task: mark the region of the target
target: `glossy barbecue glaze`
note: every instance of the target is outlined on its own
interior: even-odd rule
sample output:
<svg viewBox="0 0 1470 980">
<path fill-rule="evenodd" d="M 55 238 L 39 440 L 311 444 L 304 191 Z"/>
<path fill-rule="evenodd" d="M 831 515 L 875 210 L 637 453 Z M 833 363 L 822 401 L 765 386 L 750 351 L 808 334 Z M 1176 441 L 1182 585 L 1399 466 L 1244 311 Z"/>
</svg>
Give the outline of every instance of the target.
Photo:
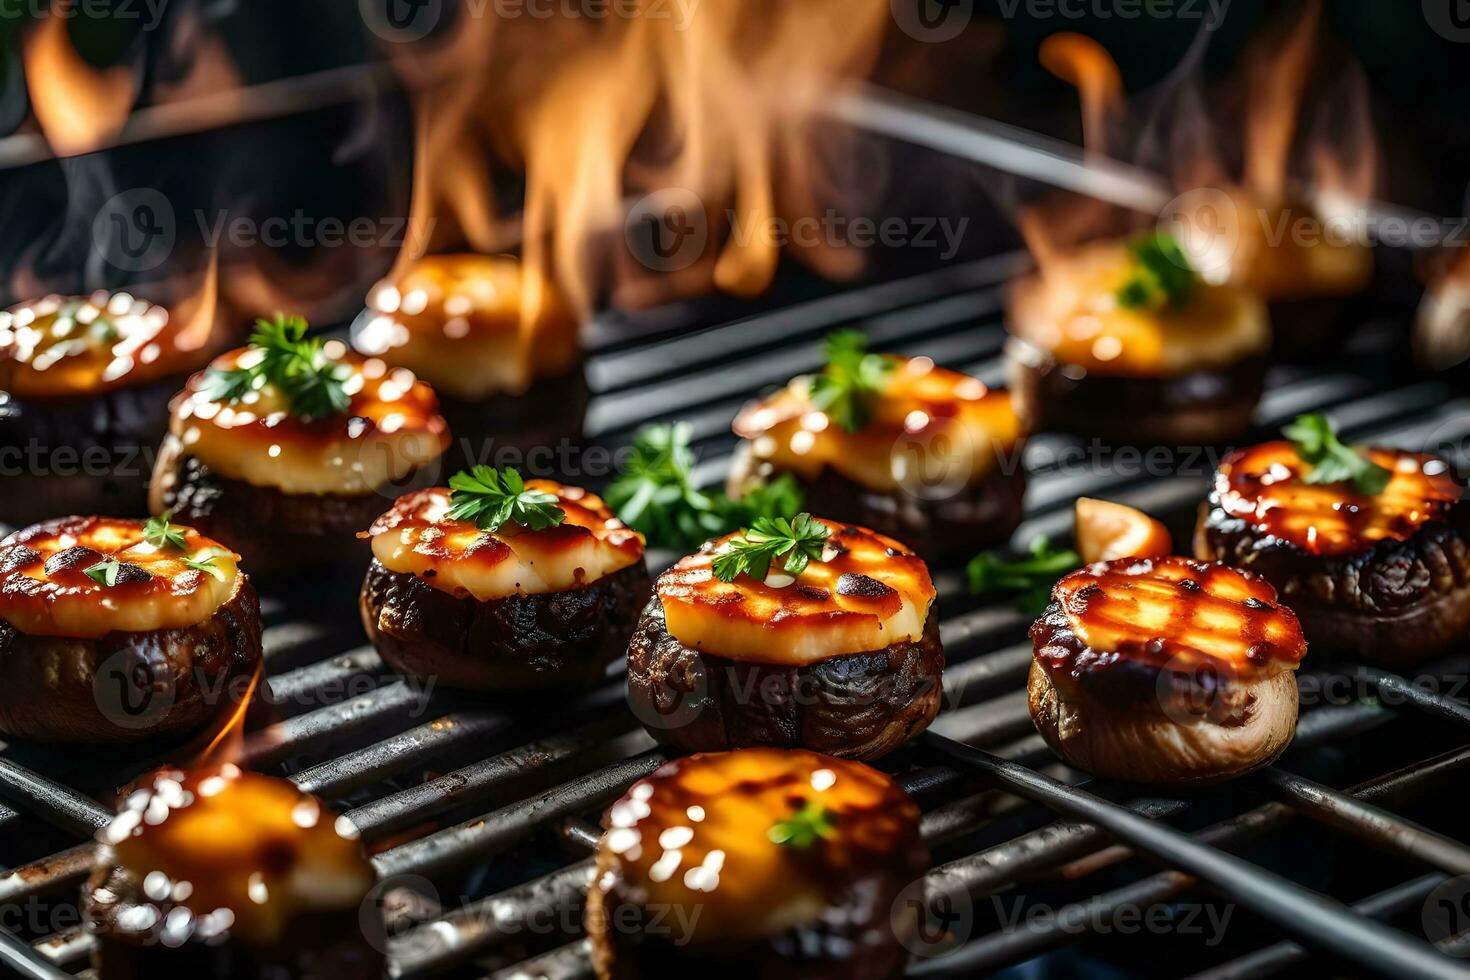
<svg viewBox="0 0 1470 980">
<path fill-rule="evenodd" d="M 894 367 L 882 396 L 874 402 L 872 421 L 858 432 L 849 432 L 811 404 L 809 394 L 811 377 L 799 377 L 774 395 L 746 407 L 735 420 L 734 432 L 751 443 L 752 463 L 794 473 L 810 484 L 828 467 L 869 490 L 887 492 L 912 487 L 932 491 L 938 484 L 956 489 L 978 483 L 1011 457 L 1023 436 L 1007 392 L 989 389 L 977 379 L 936 366 L 928 357 L 905 358 L 889 357 Z"/>
<path fill-rule="evenodd" d="M 157 547 L 145 541 L 143 525 L 138 521 L 93 517 L 71 517 L 49 521 L 12 534 L 0 544 L 0 617 L 28 635 L 98 638 L 114 631 L 141 632 L 192 627 L 205 621 L 235 593 L 238 570 L 233 552 L 191 529 L 183 528 L 186 548 Z M 85 572 L 107 560 L 116 560 L 119 565 L 114 586 L 95 580 Z M 208 565 L 208 570 L 187 565 L 189 560 Z"/>
<path fill-rule="evenodd" d="M 510 524 L 493 533 L 479 530 L 472 521 L 449 519 L 450 490 L 434 487 L 401 497 L 368 531 L 375 557 L 388 571 L 413 574 L 439 590 L 484 601 L 514 595 L 535 595 L 581 588 L 642 561 L 644 550 L 642 537 L 624 525 L 599 497 L 582 489 L 546 480 L 529 480 L 526 489 L 553 493 L 566 516 L 561 526 L 535 531 Z"/>
<path fill-rule="evenodd" d="M 186 372 L 199 356 L 178 350 L 167 310 L 124 293 L 99 292 L 87 297 L 53 296 L 0 311 L 0 390 L 19 398 L 96 396 L 121 387 L 143 384 L 170 374 Z"/>
<path fill-rule="evenodd" d="M 1306 653 L 1306 644 L 1294 612 L 1279 603 L 1273 586 L 1255 575 L 1218 564 L 1169 557 L 1150 559 L 1126 558 L 1092 565 L 1062 577 L 1052 592 L 1053 604 L 1031 630 L 1038 663 L 1051 673 L 1082 681 L 1123 664 L 1190 675 L 1211 666 L 1219 676 L 1250 680 L 1295 669 Z"/>
<path fill-rule="evenodd" d="M 697 755 L 671 762 L 635 786 L 610 810 L 590 893 L 589 920 L 599 972 L 603 977 L 632 975 L 705 958 L 720 977 L 738 969 L 792 972 L 797 964 L 782 967 L 781 960 L 800 956 L 812 976 L 887 976 L 906 960 L 901 935 L 914 924 L 902 906 L 892 913 L 899 891 L 922 874 L 927 862 L 918 832 L 918 807 L 885 775 L 862 765 L 800 750 L 747 749 L 739 752 Z M 811 832 L 781 844 L 775 839 L 796 820 Z M 660 932 L 649 917 L 659 909 L 666 931 Z M 828 972 L 835 961 L 853 961 L 844 971 Z M 640 923 L 637 931 L 626 928 L 631 916 Z"/>
<path fill-rule="evenodd" d="M 1394 474 L 1386 488 L 1375 497 L 1358 493 L 1350 483 L 1312 485 L 1303 480 L 1312 468 L 1301 460 L 1292 444 L 1281 440 L 1233 452 L 1221 464 L 1215 479 L 1215 502 L 1227 516 L 1244 520 L 1259 534 L 1284 541 L 1312 555 L 1337 556 L 1364 552 L 1381 540 L 1405 541 L 1429 522 L 1441 520 L 1463 494 L 1463 487 L 1444 460 L 1430 455 L 1378 448 L 1366 450 L 1368 457 Z"/>
<path fill-rule="evenodd" d="M 362 969 L 382 962 L 363 940 L 358 925 L 359 910 L 375 883 L 375 875 L 350 825 L 288 781 L 243 771 L 226 763 L 199 771 L 160 770 L 127 796 L 116 819 L 98 835 L 104 845 L 83 903 L 88 922 L 101 937 L 102 977 L 118 956 L 141 954 L 159 969 L 174 956 L 181 967 L 191 946 L 248 951 L 266 961 L 279 963 L 316 962 L 318 970 L 335 961 L 338 969 Z M 327 948 L 335 943 L 359 947 L 338 961 L 328 957 Z M 338 976 L 377 976 L 376 970 Z"/>
<path fill-rule="evenodd" d="M 1270 350 L 1270 325 L 1264 304 L 1251 292 L 1235 286 L 1200 282 L 1183 305 L 1155 310 L 1123 308 L 1115 294 L 1133 273 L 1133 262 L 1123 241 L 1092 245 L 1051 262 L 1042 274 L 1017 282 L 1009 297 L 1008 325 L 1014 337 L 1061 363 L 1104 376 L 1155 378 L 1224 369 Z"/>
<path fill-rule="evenodd" d="M 655 591 L 665 613 L 668 633 L 688 648 L 736 660 L 801 666 L 831 657 L 879 649 L 922 638 L 936 592 L 925 563 L 892 539 L 855 526 L 824 520 L 830 531 L 822 561 L 815 561 L 795 580 L 774 563 L 765 581 L 756 581 L 742 573 L 732 582 L 722 582 L 713 575 L 713 561 L 736 535 L 716 539 L 699 552 L 682 559 L 658 580 Z"/>
<path fill-rule="evenodd" d="M 335 341 L 327 343 L 327 355 L 351 369 L 345 386 L 351 400 L 346 413 L 306 423 L 289 414 L 284 397 L 270 384 L 234 405 L 211 401 L 205 390 L 206 372 L 196 374 L 175 402 L 169 440 L 159 461 L 159 478 L 152 489 L 156 508 L 173 475 L 173 464 L 180 455 L 198 459 L 218 477 L 298 495 L 364 495 L 436 461 L 451 441 L 434 392 L 406 369 L 390 367 L 381 360 L 360 358 Z M 261 355 L 258 349 L 232 350 L 214 361 L 213 368 L 228 369 Z"/>
<path fill-rule="evenodd" d="M 516 257 L 451 254 L 422 257 L 393 278 L 379 283 L 368 296 L 368 311 L 354 328 L 353 345 L 361 352 L 413 370 L 448 398 L 477 399 L 503 392 L 522 393 L 536 380 L 570 372 L 580 358 L 578 319 L 549 280 L 527 276 Z"/>
</svg>

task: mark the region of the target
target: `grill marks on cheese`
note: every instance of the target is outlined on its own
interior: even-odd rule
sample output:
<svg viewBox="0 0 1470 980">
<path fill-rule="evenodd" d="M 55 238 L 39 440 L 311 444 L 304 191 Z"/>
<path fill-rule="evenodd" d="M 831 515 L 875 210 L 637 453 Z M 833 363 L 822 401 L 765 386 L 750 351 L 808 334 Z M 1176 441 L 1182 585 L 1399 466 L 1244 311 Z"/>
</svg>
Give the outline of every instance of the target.
<svg viewBox="0 0 1470 980">
<path fill-rule="evenodd" d="M 743 574 L 727 584 L 713 576 L 713 559 L 736 535 L 716 539 L 696 554 L 683 558 L 659 579 L 655 590 L 664 610 L 668 632 L 687 647 L 726 658 L 761 663 L 800 666 L 834 657 L 876 650 L 921 638 L 936 592 L 925 563 L 893 539 L 860 527 L 822 520 L 832 530 L 821 562 L 813 561 L 796 581 L 775 561 L 765 582 Z"/>
<path fill-rule="evenodd" d="M 367 533 L 376 559 L 391 571 L 416 575 L 440 590 L 485 601 L 515 595 L 545 594 L 581 588 L 641 561 L 645 550 L 641 536 L 624 525 L 598 495 L 548 480 L 528 480 L 526 488 L 553 493 L 566 516 L 562 525 L 535 532 L 510 524 L 493 533 L 481 531 L 471 522 L 448 519 L 451 500 L 448 488 L 433 488 L 403 496 Z"/>
<path fill-rule="evenodd" d="M 12 534 L 0 543 L 0 616 L 27 635 L 99 638 L 113 631 L 134 632 L 187 628 L 204 622 L 235 593 L 239 573 L 234 553 L 191 529 L 184 529 L 187 549 L 159 548 L 145 542 L 141 522 L 97 517 L 69 517 L 46 522 Z M 108 586 L 85 575 L 86 569 L 112 558 L 121 563 L 115 586 Z M 183 560 L 211 558 L 216 574 L 188 567 Z"/>
<path fill-rule="evenodd" d="M 195 457 L 222 476 L 299 495 L 365 495 L 386 484 L 398 481 L 437 459 L 452 441 L 433 390 L 404 368 L 391 368 L 381 360 L 360 358 L 335 341 L 326 345 L 328 355 L 352 370 L 345 386 L 351 400 L 346 413 L 306 424 L 289 413 L 284 397 L 270 384 L 235 405 L 211 401 L 203 391 L 206 373 L 196 374 L 176 400 L 170 430 L 184 452 Z M 211 366 L 228 370 L 260 352 L 242 348 L 221 356 Z"/>
<path fill-rule="evenodd" d="M 894 366 L 887 387 L 875 403 L 872 421 L 858 433 L 848 432 L 810 403 L 811 377 L 799 377 L 773 396 L 746 407 L 733 423 L 736 434 L 750 442 L 757 459 L 812 481 L 827 467 L 872 490 L 886 492 L 910 485 L 932 486 L 937 476 L 946 485 L 973 485 L 994 470 L 1000 457 L 1014 450 L 1022 434 L 1007 391 L 991 390 L 977 379 L 936 366 L 927 358 L 889 357 Z"/>
<path fill-rule="evenodd" d="M 579 357 L 578 320 L 549 280 L 528 278 L 516 257 L 453 254 L 423 257 L 406 268 L 397 279 L 380 282 L 368 295 L 368 309 L 354 327 L 353 345 L 362 352 L 408 368 L 430 382 L 442 395 L 471 400 L 502 393 L 521 394 L 537 379 L 557 376 L 573 368 Z"/>
<path fill-rule="evenodd" d="M 1052 672 L 1081 676 L 1125 662 L 1186 673 L 1213 667 L 1220 677 L 1267 677 L 1295 667 L 1306 653 L 1306 644 L 1294 612 L 1279 603 L 1273 586 L 1253 574 L 1217 564 L 1172 557 L 1155 559 L 1122 559 L 1094 564 L 1063 577 L 1054 588 L 1053 599 L 1061 611 L 1051 611 L 1032 630 L 1038 642 L 1038 659 Z"/>
<path fill-rule="evenodd" d="M 1383 492 L 1372 497 L 1358 493 L 1351 484 L 1308 484 L 1304 478 L 1312 468 L 1301 460 L 1291 442 L 1278 441 L 1239 450 L 1226 457 L 1217 472 L 1215 488 L 1220 507 L 1228 515 L 1248 521 L 1259 533 L 1285 541 L 1311 554 L 1333 556 L 1364 552 L 1382 540 L 1406 540 L 1429 522 L 1443 518 L 1450 507 L 1461 499 L 1464 488 L 1445 461 L 1430 455 L 1378 448 L 1366 450 L 1370 459 L 1393 474 Z"/>
<path fill-rule="evenodd" d="M 1135 271 L 1125 242 L 1091 245 L 1049 263 L 1044 272 L 1015 284 L 1009 298 L 1009 328 L 1017 338 L 1051 355 L 1056 361 L 1107 376 L 1156 377 L 1227 368 L 1247 358 L 1267 353 L 1271 344 L 1270 320 L 1264 303 L 1243 287 L 1200 282 L 1184 305 L 1157 310 L 1127 309 L 1118 304 L 1116 293 Z"/>
<path fill-rule="evenodd" d="M 697 906 L 704 910 L 693 925 L 692 942 L 758 939 L 819 920 L 861 878 L 886 871 L 917 841 L 918 809 L 886 775 L 865 766 L 800 750 L 745 749 L 739 752 L 697 755 L 671 762 L 633 788 L 611 809 L 593 886 L 606 894 L 617 887 L 644 896 L 645 907 Z M 767 832 L 811 804 L 822 809 L 832 835 L 803 848 L 774 843 Z"/>
<path fill-rule="evenodd" d="M 313 912 L 354 909 L 370 891 L 376 879 L 352 828 L 289 781 L 242 771 L 232 763 L 202 771 L 164 770 L 127 797 L 118 817 L 98 835 L 111 848 L 117 865 L 133 874 L 150 900 L 171 911 L 165 933 L 180 939 L 219 940 L 227 936 L 262 948 L 281 941 L 293 917 Z"/>
</svg>

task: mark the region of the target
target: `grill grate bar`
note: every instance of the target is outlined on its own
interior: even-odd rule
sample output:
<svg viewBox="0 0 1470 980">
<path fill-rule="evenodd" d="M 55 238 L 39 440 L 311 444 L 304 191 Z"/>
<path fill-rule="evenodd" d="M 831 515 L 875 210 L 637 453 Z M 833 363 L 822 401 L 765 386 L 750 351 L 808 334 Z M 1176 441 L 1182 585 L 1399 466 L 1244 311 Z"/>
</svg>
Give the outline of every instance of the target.
<svg viewBox="0 0 1470 980">
<path fill-rule="evenodd" d="M 1384 973 L 1417 977 L 1470 976 L 1470 970 L 1463 969 L 1432 948 L 1382 924 L 1353 913 L 1334 899 L 1311 891 L 1237 857 L 1199 843 L 1183 833 L 1147 820 L 1133 811 L 1019 765 L 932 733 L 919 737 L 924 746 L 1022 796 L 1079 819 L 1093 823 L 1134 847 L 1207 882 L 1312 945 Z"/>
</svg>

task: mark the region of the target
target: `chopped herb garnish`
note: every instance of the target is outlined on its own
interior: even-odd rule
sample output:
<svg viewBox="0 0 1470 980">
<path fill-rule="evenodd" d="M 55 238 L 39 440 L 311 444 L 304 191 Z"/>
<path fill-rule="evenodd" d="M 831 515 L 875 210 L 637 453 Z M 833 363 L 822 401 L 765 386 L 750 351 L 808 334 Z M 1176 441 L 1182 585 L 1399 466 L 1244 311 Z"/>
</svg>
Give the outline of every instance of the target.
<svg viewBox="0 0 1470 980">
<path fill-rule="evenodd" d="M 1134 265 L 1133 274 L 1116 292 L 1119 304 L 1126 309 L 1158 310 L 1168 306 L 1178 306 L 1187 301 L 1199 282 L 1199 277 L 1175 237 L 1165 232 L 1152 232 L 1131 242 L 1129 249 Z"/>
<path fill-rule="evenodd" d="M 115 558 L 109 558 L 85 569 L 84 574 L 93 581 L 110 588 L 117 584 L 122 564 Z"/>
<path fill-rule="evenodd" d="M 286 317 L 278 314 L 274 320 L 258 320 L 249 344 L 263 353 L 251 366 L 211 370 L 206 377 L 203 392 L 210 400 L 234 403 L 268 384 L 278 389 L 286 399 L 291 414 L 303 421 L 309 422 L 346 412 L 351 402 L 344 384 L 351 373 L 348 367 L 327 357 L 322 340 L 306 337 L 307 321 L 299 316 Z"/>
<path fill-rule="evenodd" d="M 868 339 L 857 330 L 840 330 L 829 335 L 826 341 L 827 364 L 822 372 L 813 378 L 809 396 L 814 406 L 825 413 L 840 426 L 850 432 L 861 431 L 871 421 L 873 406 L 886 386 L 893 369 L 893 359 L 868 352 Z"/>
<path fill-rule="evenodd" d="M 224 571 L 215 565 L 217 559 L 227 553 L 217 549 L 206 549 L 191 557 L 183 559 L 183 564 L 188 568 L 208 574 L 220 581 L 224 581 Z"/>
<path fill-rule="evenodd" d="M 809 801 L 788 819 L 776 822 L 768 831 L 768 837 L 773 843 L 802 849 L 808 848 L 820 838 L 829 838 L 836 832 L 829 811 L 818 804 Z"/>
<path fill-rule="evenodd" d="M 162 515 L 149 518 L 144 527 L 144 540 L 158 549 L 169 547 L 179 550 L 187 549 L 186 529 L 170 523 L 172 511 L 168 511 Z"/>
<path fill-rule="evenodd" d="M 1033 614 L 1040 614 L 1049 603 L 1052 587 L 1062 575 L 1081 566 L 1081 557 L 1073 550 L 1053 547 L 1044 535 L 1032 539 L 1027 557 L 1017 560 L 1008 560 L 999 552 L 985 552 L 972 559 L 967 568 L 971 592 L 980 595 L 1011 593 L 1016 595 L 1018 609 Z"/>
<path fill-rule="evenodd" d="M 731 582 L 742 572 L 757 580 L 765 580 L 773 560 L 784 557 L 783 567 L 787 574 L 798 577 L 806 568 L 811 560 L 820 560 L 831 530 L 805 512 L 790 520 L 783 518 L 765 518 L 755 521 L 752 527 L 730 541 L 713 562 L 714 575 L 722 581 Z"/>
<path fill-rule="evenodd" d="M 527 489 L 520 473 L 510 466 L 500 470 L 484 465 L 477 465 L 467 472 L 460 472 L 450 478 L 451 506 L 448 516 L 455 520 L 471 520 L 481 531 L 494 532 L 511 522 L 533 531 L 559 526 L 567 516 L 558 504 L 559 498 L 548 491 Z"/>
<path fill-rule="evenodd" d="M 749 526 L 761 518 L 792 517 L 802 509 L 802 494 L 793 476 L 785 473 L 764 485 L 752 487 L 737 499 L 696 489 L 693 480 L 694 453 L 690 446 L 691 428 L 687 423 L 647 426 L 636 434 L 626 465 L 607 490 L 606 500 L 624 522 L 644 535 L 652 545 L 687 551 L 694 549 L 710 538 Z"/>
<path fill-rule="evenodd" d="M 1324 415 L 1315 413 L 1298 416 L 1283 432 L 1293 443 L 1299 457 L 1313 468 L 1303 477 L 1307 484 L 1352 483 L 1359 493 L 1370 496 L 1382 493 L 1392 477 L 1391 471 L 1379 465 L 1357 450 L 1340 442 L 1330 422 Z"/>
</svg>

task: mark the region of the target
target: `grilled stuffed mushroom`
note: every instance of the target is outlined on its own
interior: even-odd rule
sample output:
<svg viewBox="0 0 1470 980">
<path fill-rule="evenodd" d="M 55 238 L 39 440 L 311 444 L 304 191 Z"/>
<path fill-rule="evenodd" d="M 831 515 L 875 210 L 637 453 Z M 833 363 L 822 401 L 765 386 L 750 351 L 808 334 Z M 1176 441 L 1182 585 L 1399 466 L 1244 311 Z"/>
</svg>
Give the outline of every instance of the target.
<svg viewBox="0 0 1470 980">
<path fill-rule="evenodd" d="M 0 312 L 0 467 L 7 488 L 0 519 L 18 525 L 62 514 L 105 510 L 127 513 L 143 512 L 149 469 L 143 462 L 158 444 L 167 426 L 168 402 L 189 372 L 198 368 L 203 360 L 167 310 L 124 293 L 100 292 L 87 297 L 50 296 Z"/>
<path fill-rule="evenodd" d="M 153 513 L 167 512 L 235 549 L 257 573 L 362 558 L 356 535 L 382 512 L 383 505 L 416 481 L 432 482 L 451 439 L 433 391 L 409 371 L 349 353 L 340 342 L 322 343 L 305 337 L 306 324 L 298 319 L 262 323 L 250 346 L 218 357 L 207 371 L 194 375 L 174 403 L 170 428 L 156 464 L 150 497 Z"/>
<path fill-rule="evenodd" d="M 362 353 L 411 370 L 434 387 L 457 443 L 457 460 L 462 466 L 499 458 L 497 452 L 509 448 L 525 459 L 515 464 L 543 476 L 555 467 L 557 447 L 581 437 L 588 393 L 579 338 L 579 318 L 550 281 L 527 273 L 515 257 L 503 255 L 450 254 L 423 257 L 370 291 L 367 309 L 353 327 L 353 345 Z M 543 463 L 530 454 L 538 450 L 546 455 Z"/>
<path fill-rule="evenodd" d="M 1265 579 L 1219 564 L 1169 558 L 1127 558 L 1093 564 L 1061 578 L 1052 592 L 1052 604 L 1030 630 L 1035 652 L 1028 684 L 1029 708 L 1039 733 L 1070 764 L 1104 778 L 1164 784 L 1217 782 L 1258 769 L 1277 758 L 1294 736 L 1298 699 L 1295 671 L 1307 649 L 1298 621 Z"/>
<path fill-rule="evenodd" d="M 879 980 L 902 975 L 908 959 L 905 945 L 917 930 L 917 913 L 900 896 L 925 873 L 929 859 L 919 835 L 919 813 L 913 801 L 885 775 L 860 764 L 798 750 L 747 749 L 738 752 L 698 755 L 671 762 L 632 788 L 610 811 L 589 896 L 587 920 L 597 975 L 604 980 L 678 976 L 688 972 L 711 978 L 821 978 L 825 980 Z"/>
<path fill-rule="evenodd" d="M 861 527 L 801 515 L 793 522 L 757 522 L 756 528 L 714 540 L 661 576 L 629 646 L 628 658 L 629 701 L 655 739 L 680 751 L 711 751 L 753 746 L 802 747 L 841 757 L 871 760 L 899 747 L 927 728 L 940 709 L 944 655 L 939 636 L 934 587 L 924 561 L 894 540 Z M 773 542 L 792 542 L 783 559 L 761 562 Z"/>
<path fill-rule="evenodd" d="M 622 654 L 650 590 L 642 537 L 622 524 L 600 498 L 584 490 L 538 479 L 523 483 L 518 472 L 483 469 L 455 476 L 454 489 L 434 488 L 403 496 L 368 532 L 374 557 L 361 594 L 360 608 L 366 632 L 387 663 L 406 673 L 437 678 L 452 686 L 490 692 L 582 687 L 601 680 L 607 664 Z"/>
<path fill-rule="evenodd" d="M 126 797 L 116 819 L 98 835 L 103 845 L 83 893 L 83 913 L 88 931 L 96 938 L 92 962 L 99 980 L 135 980 L 146 977 L 181 976 L 331 980 L 380 977 L 384 958 L 366 938 L 361 912 L 375 885 L 375 874 L 354 834 L 325 806 L 287 781 L 246 772 L 227 764 L 194 771 L 163 770 L 154 774 Z"/>
<path fill-rule="evenodd" d="M 990 389 L 976 379 L 936 366 L 931 359 L 868 354 L 859 335 L 838 333 L 829 342 L 829 364 L 822 375 L 799 377 L 775 394 L 746 407 L 735 420 L 734 431 L 743 440 L 731 470 L 728 492 L 734 498 L 783 474 L 793 474 L 809 500 L 820 501 L 824 514 L 896 537 L 932 563 L 950 563 L 1007 540 L 1021 519 L 1025 484 L 1020 455 L 1023 434 L 1007 392 Z"/>
<path fill-rule="evenodd" d="M 1042 273 L 1017 283 L 1009 295 L 1007 356 L 1018 412 L 1029 431 L 1062 431 L 1117 444 L 1191 445 L 1229 443 L 1246 433 L 1261 393 L 1271 344 L 1270 324 L 1264 304 L 1248 289 L 1206 282 L 1196 274 L 1185 255 L 1168 235 L 1153 235 L 1131 242 L 1097 243 L 1049 263 Z"/>
<path fill-rule="evenodd" d="M 1272 583 L 1299 616 L 1313 650 L 1402 668 L 1433 657 L 1461 642 L 1470 623 L 1470 510 L 1462 501 L 1465 485 L 1445 460 L 1429 455 L 1382 448 L 1367 449 L 1360 455 L 1379 475 L 1374 486 L 1359 486 L 1348 480 L 1329 483 L 1311 482 L 1317 466 L 1305 461 L 1296 443 L 1281 440 L 1243 449 L 1223 459 L 1196 534 L 1196 554 L 1253 571 Z"/>
<path fill-rule="evenodd" d="M 107 743 L 192 734 L 234 711 L 261 659 L 261 622 L 257 595 L 232 552 L 194 530 L 169 524 L 94 517 L 67 517 L 29 527 L 0 541 L 0 730 L 12 738 L 62 742 Z"/>
</svg>

